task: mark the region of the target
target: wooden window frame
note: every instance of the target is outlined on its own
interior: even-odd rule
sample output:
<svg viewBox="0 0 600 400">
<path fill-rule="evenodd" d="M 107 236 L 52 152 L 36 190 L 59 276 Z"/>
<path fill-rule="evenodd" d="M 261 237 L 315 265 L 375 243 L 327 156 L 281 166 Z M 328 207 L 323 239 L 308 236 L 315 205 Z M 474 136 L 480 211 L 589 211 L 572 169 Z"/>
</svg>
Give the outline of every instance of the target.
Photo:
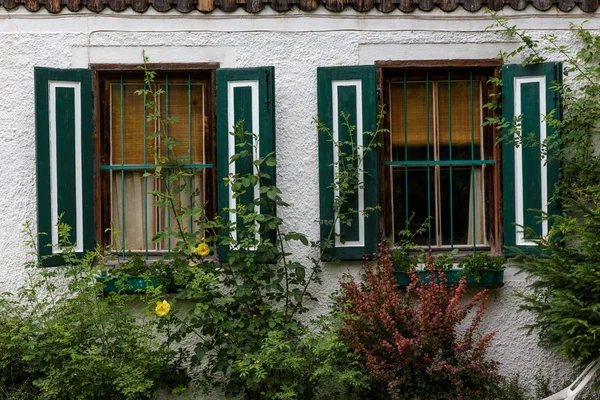
<svg viewBox="0 0 600 400">
<path fill-rule="evenodd" d="M 479 76 L 499 78 L 503 61 L 499 59 L 475 59 L 473 60 L 429 60 L 407 61 L 375 61 L 376 73 L 378 110 L 387 106 L 386 101 L 389 97 L 389 88 L 388 81 L 395 76 L 407 72 L 437 72 L 476 70 Z M 496 145 L 493 139 L 490 151 L 495 164 L 490 173 L 492 183 L 491 188 L 485 188 L 491 194 L 485 198 L 484 211 L 489 222 L 486 233 L 490 246 L 476 249 L 487 251 L 493 254 L 501 254 L 503 249 L 502 236 L 503 226 L 502 181 L 501 177 L 502 163 L 502 146 Z M 380 147 L 378 157 L 380 207 L 380 228 L 384 237 L 393 237 L 393 223 L 391 189 L 391 169 L 384 164 L 388 160 L 391 149 L 391 131 L 386 133 L 382 133 L 379 140 L 384 145 Z M 489 94 L 500 92 L 494 82 L 487 81 L 483 86 L 483 104 L 490 100 Z M 494 111 L 487 108 L 482 108 L 482 115 L 484 122 L 487 118 L 499 115 L 499 110 Z M 484 137 L 491 135 L 496 138 L 496 126 L 483 126 Z M 389 109 L 385 108 L 386 112 L 383 122 L 385 128 L 390 129 L 390 116 Z M 445 251 L 441 248 L 433 245 L 431 249 Z M 483 146 L 489 146 L 489 141 Z"/>
<path fill-rule="evenodd" d="M 116 77 L 122 74 L 132 75 L 139 74 L 141 83 L 143 79 L 143 73 L 137 65 L 125 64 L 91 64 L 93 99 L 93 152 L 94 156 L 93 165 L 93 178 L 95 190 L 94 197 L 94 235 L 96 246 L 105 247 L 111 243 L 111 233 L 106 231 L 111 222 L 111 213 L 110 184 L 109 175 L 100 173 L 100 165 L 109 164 L 110 142 L 110 127 L 108 121 L 110 120 L 109 89 L 105 83 L 107 79 Z M 205 163 L 214 166 L 205 175 L 204 187 L 206 195 L 205 200 L 207 204 L 206 214 L 209 219 L 214 218 L 217 212 L 216 129 L 216 71 L 219 67 L 219 63 L 151 63 L 147 65 L 148 70 L 155 71 L 159 73 L 192 73 L 204 76 L 209 83 L 204 112 L 207 117 L 205 132 L 209 133 L 205 137 Z"/>
</svg>

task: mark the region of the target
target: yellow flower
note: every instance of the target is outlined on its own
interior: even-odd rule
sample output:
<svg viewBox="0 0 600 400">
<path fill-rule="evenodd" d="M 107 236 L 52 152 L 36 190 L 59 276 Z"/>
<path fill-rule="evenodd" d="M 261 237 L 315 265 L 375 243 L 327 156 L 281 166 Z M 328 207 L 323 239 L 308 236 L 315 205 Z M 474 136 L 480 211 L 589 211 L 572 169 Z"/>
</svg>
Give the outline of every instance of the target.
<svg viewBox="0 0 600 400">
<path fill-rule="evenodd" d="M 194 267 L 198 266 L 198 263 L 191 261 L 187 264 L 191 267 Z"/>
<path fill-rule="evenodd" d="M 165 300 L 156 302 L 155 314 L 159 317 L 165 317 L 169 312 L 171 308 L 170 304 Z"/>
<path fill-rule="evenodd" d="M 201 243 L 197 245 L 194 249 L 194 253 L 202 257 L 207 256 L 210 252 L 209 246 L 206 243 L 202 242 Z"/>
</svg>

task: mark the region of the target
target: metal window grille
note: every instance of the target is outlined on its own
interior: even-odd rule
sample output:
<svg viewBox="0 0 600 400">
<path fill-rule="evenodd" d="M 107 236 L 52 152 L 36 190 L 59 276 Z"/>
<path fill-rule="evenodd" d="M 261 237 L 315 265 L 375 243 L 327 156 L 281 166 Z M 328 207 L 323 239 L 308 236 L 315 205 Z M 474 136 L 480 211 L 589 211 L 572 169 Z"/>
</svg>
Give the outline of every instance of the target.
<svg viewBox="0 0 600 400">
<path fill-rule="evenodd" d="M 146 259 L 153 253 L 171 252 L 171 238 L 167 239 L 165 243 L 152 243 L 152 235 L 165 228 L 170 230 L 173 222 L 170 210 L 164 211 L 156 207 L 148 193 L 155 189 L 160 189 L 160 183 L 151 177 L 141 177 L 143 173 L 150 172 L 155 168 L 153 150 L 169 157 L 169 150 L 159 138 L 149 139 L 160 127 L 160 121 L 154 121 L 150 126 L 148 119 L 148 113 L 142 96 L 131 97 L 136 89 L 146 89 L 146 84 L 128 82 L 122 73 L 119 79 L 111 83 L 110 94 L 111 134 L 110 153 L 110 163 L 99 166 L 101 171 L 109 171 L 110 177 L 111 221 L 120 218 L 118 243 L 112 243 L 113 250 L 117 250 L 125 257 L 128 247 L 127 227 L 128 215 L 126 203 L 134 194 L 125 185 L 127 174 L 139 173 L 143 189 L 142 200 L 138 205 L 143 211 L 143 231 L 135 234 L 142 235 L 143 249 L 134 249 L 145 252 Z M 204 170 L 212 168 L 212 164 L 205 164 L 205 145 L 204 106 L 206 87 L 205 82 L 193 82 L 192 76 L 189 72 L 186 79 L 179 79 L 175 82 L 169 82 L 169 74 L 164 75 L 164 80 L 154 82 L 156 86 L 165 89 L 157 104 L 157 109 L 153 112 L 160 112 L 161 118 L 178 117 L 180 122 L 187 126 L 187 143 L 174 151 L 179 156 L 186 151 L 188 163 L 179 166 L 195 175 Z M 173 89 L 186 89 L 187 104 L 179 104 L 178 111 L 185 115 L 170 115 L 170 103 Z M 202 100 L 200 106 L 200 123 L 194 123 L 194 111 L 199 107 L 192 102 L 193 91 L 199 89 Z M 194 176 L 190 176 L 188 184 L 190 189 L 189 204 L 197 203 L 197 193 L 203 194 L 203 188 L 197 188 L 195 195 L 193 191 L 195 187 Z M 132 134 L 127 130 L 126 123 L 128 119 L 135 120 L 144 127 Z M 169 137 L 173 128 L 167 124 L 165 128 L 165 136 Z M 150 219 L 154 219 L 154 232 L 149 232 Z M 198 155 L 193 152 L 198 146 L 202 146 L 202 154 Z M 189 230 L 194 228 L 193 218 L 189 217 Z M 142 104 L 141 109 L 132 105 L 133 101 Z M 119 189 L 120 185 L 120 196 L 114 196 L 114 191 Z M 136 162 L 127 162 L 133 158 Z M 168 183 L 169 171 L 166 171 Z M 160 215 L 161 211 L 167 215 Z"/>
<path fill-rule="evenodd" d="M 436 248 L 472 248 L 474 252 L 479 248 L 488 245 L 486 236 L 485 185 L 492 183 L 485 179 L 485 168 L 495 164 L 494 159 L 485 158 L 482 122 L 483 93 L 481 80 L 474 76 L 472 70 L 455 77 L 449 70 L 444 78 L 437 72 L 432 80 L 428 71 L 418 77 L 405 73 L 397 79 L 388 81 L 389 103 L 391 107 L 391 142 L 389 160 L 384 163 L 390 169 L 393 215 L 393 231 L 396 235 L 400 230 L 414 228 L 408 224 L 420 224 L 419 218 L 428 219 L 427 232 L 418 239 L 420 244 Z M 465 228 L 465 218 L 469 222 Z M 470 203 L 466 208 L 464 202 Z"/>
</svg>

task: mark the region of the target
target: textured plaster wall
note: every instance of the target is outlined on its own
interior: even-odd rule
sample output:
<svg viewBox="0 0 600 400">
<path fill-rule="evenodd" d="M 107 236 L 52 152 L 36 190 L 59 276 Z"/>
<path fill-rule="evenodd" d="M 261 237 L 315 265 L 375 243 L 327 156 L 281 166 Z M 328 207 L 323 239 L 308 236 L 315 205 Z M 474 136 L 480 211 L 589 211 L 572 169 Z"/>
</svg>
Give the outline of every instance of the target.
<svg viewBox="0 0 600 400">
<path fill-rule="evenodd" d="M 33 70 L 35 66 L 62 68 L 86 67 L 90 63 L 139 63 L 141 50 L 146 49 L 152 62 L 218 62 L 224 67 L 275 66 L 278 180 L 284 198 L 293 206 L 280 212 L 286 223 L 286 228 L 305 233 L 313 240 L 319 236 L 318 156 L 316 128 L 312 121 L 317 114 L 316 67 L 372 64 L 375 60 L 493 58 L 502 50 L 513 50 L 517 45 L 483 29 L 491 22 L 485 14 L 470 14 L 461 10 L 446 14 L 441 11 L 381 14 L 375 12 L 361 15 L 349 10 L 337 15 L 322 10 L 309 14 L 294 11 L 284 14 L 276 14 L 269 10 L 254 16 L 240 11 L 230 14 L 219 12 L 210 15 L 149 12 L 143 15 L 105 12 L 98 15 L 87 13 L 49 15 L 44 10 L 34 14 L 19 10 L 11 12 L 0 9 L 0 255 L 0 291 L 16 290 L 26 276 L 22 265 L 26 255 L 22 223 L 36 220 L 35 154 Z M 508 374 L 519 373 L 526 383 L 533 385 L 535 376 L 539 373 L 560 382 L 571 373 L 571 367 L 536 347 L 536 337 L 527 337 L 521 327 L 529 321 L 530 315 L 517 312 L 518 300 L 511 294 L 526 287 L 523 278 L 508 270 L 506 287 L 492 292 L 484 329 L 498 331 L 490 355 L 501 363 L 501 372 Z M 519 25 L 530 30 L 534 37 L 553 30 L 562 44 L 569 44 L 568 23 L 589 19 L 588 28 L 600 29 L 600 18 L 596 14 L 584 15 L 576 11 L 568 14 L 552 11 L 542 13 L 533 10 L 514 14 Z M 336 289 L 339 276 L 346 271 L 359 272 L 359 262 L 325 266 L 323 285 L 315 289 L 321 299 L 316 312 L 327 312 L 329 294 Z M 302 259 L 310 250 L 298 249 Z"/>
</svg>

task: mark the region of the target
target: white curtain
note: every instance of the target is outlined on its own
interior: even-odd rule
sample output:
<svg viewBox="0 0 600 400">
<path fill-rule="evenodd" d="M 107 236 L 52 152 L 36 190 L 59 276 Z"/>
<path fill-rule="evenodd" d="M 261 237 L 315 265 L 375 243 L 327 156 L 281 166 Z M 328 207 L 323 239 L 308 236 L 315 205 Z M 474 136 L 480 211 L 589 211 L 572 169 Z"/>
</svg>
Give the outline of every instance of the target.
<svg viewBox="0 0 600 400">
<path fill-rule="evenodd" d="M 154 178 L 146 177 L 146 189 L 144 185 L 143 171 L 127 171 L 123 174 L 124 180 L 120 171 L 115 171 L 112 175 L 112 203 L 111 217 L 113 224 L 113 250 L 121 250 L 123 246 L 123 232 L 125 236 L 124 249 L 134 251 L 146 251 L 146 236 L 148 240 L 148 251 L 155 251 L 167 250 L 169 246 L 167 239 L 157 243 L 152 242 L 153 235 L 169 226 L 168 212 L 170 216 L 170 225 L 173 230 L 179 229 L 173 210 L 168 210 L 154 206 L 155 197 L 150 193 L 156 188 L 160 189 Z M 203 205 L 203 186 L 202 171 L 198 171 L 191 180 L 193 188 L 198 189 L 200 194 L 192 199 L 199 205 Z M 175 205 L 185 208 L 190 206 L 191 197 L 186 190 L 174 195 Z M 180 221 L 183 229 L 187 232 L 190 228 L 190 219 Z M 176 241 L 171 238 L 171 247 L 175 246 Z M 197 224 L 193 221 L 191 226 L 195 229 Z M 147 215 L 143 207 L 147 206 Z"/>
<path fill-rule="evenodd" d="M 486 244 L 486 236 L 484 230 L 484 198 L 482 166 L 473 168 L 473 174 L 470 181 L 469 202 L 469 213 L 467 245 L 473 245 L 473 238 L 475 235 L 476 243 L 478 245 Z M 475 211 L 473 209 L 475 203 Z"/>
</svg>

